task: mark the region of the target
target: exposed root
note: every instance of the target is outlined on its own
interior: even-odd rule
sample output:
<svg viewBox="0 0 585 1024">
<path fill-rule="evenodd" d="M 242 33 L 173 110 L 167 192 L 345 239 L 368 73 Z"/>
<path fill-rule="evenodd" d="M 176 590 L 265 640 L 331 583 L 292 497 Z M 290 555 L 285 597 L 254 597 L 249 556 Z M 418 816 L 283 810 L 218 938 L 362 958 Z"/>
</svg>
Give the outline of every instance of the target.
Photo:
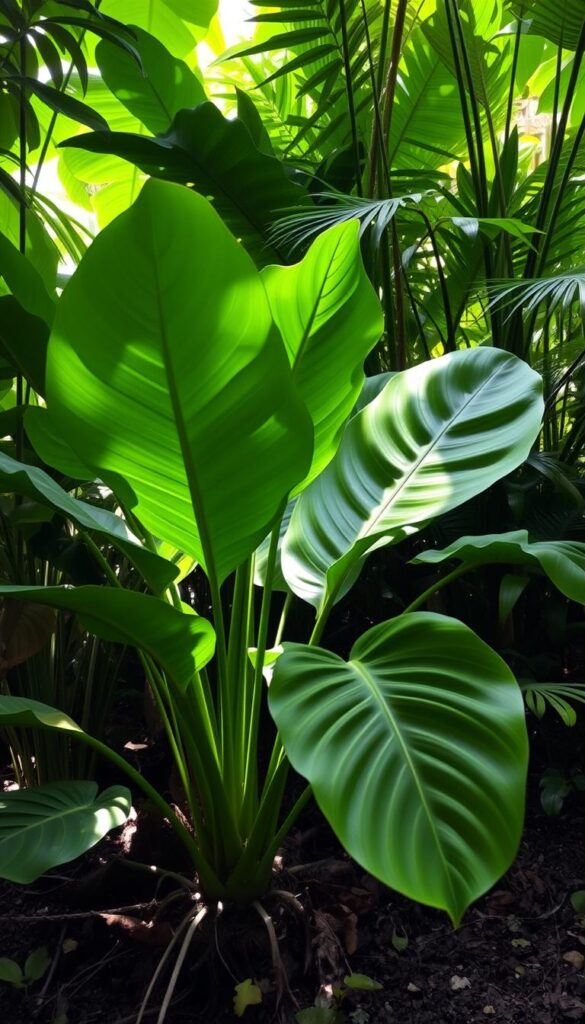
<svg viewBox="0 0 585 1024">
<path fill-rule="evenodd" d="M 152 994 L 161 975 L 166 963 L 170 957 L 173 950 L 181 938 L 185 929 L 189 929 L 190 925 L 197 915 L 193 910 L 190 910 L 180 923 L 172 939 L 162 955 L 147 989 L 146 993 L 141 1005 L 138 1016 L 136 1020 L 136 1024 L 140 1024 L 144 1018 L 146 1010 Z"/>
<path fill-rule="evenodd" d="M 185 957 L 187 953 L 194 934 L 201 922 L 207 914 L 207 908 L 203 907 L 196 915 L 188 926 L 187 931 L 179 952 L 161 1007 L 159 1015 L 157 1019 L 157 1024 L 163 1024 L 167 1014 Z"/>
<path fill-rule="evenodd" d="M 279 946 L 273 922 L 271 917 L 259 901 L 254 901 L 253 906 L 261 918 L 266 928 L 268 934 L 271 952 L 271 956 L 276 986 L 276 1012 L 278 1012 L 283 996 L 285 992 L 296 1009 L 301 1009 L 289 986 L 287 973 L 281 958 Z"/>
</svg>

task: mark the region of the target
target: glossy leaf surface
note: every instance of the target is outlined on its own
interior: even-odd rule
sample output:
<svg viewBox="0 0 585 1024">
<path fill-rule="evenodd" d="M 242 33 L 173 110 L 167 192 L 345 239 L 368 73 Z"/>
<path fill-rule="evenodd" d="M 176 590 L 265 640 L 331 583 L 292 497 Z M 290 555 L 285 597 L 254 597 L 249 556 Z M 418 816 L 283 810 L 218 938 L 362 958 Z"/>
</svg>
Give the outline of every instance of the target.
<svg viewBox="0 0 585 1024">
<path fill-rule="evenodd" d="M 316 477 L 329 462 L 338 446 L 343 426 L 360 392 L 364 380 L 363 361 L 382 334 L 383 321 L 380 303 L 366 275 L 360 254 L 358 221 L 353 221 L 329 229 L 317 238 L 301 262 L 291 267 L 269 266 L 262 273 L 273 316 L 280 330 L 291 365 L 295 382 L 312 418 L 315 429 L 315 448 L 310 472 L 304 484 Z"/>
<path fill-rule="evenodd" d="M 502 660 L 461 622 L 438 615 L 426 613 L 405 615 L 367 631 L 354 645 L 348 663 L 327 650 L 289 643 L 275 665 L 268 702 L 293 767 L 309 780 L 319 805 L 347 850 L 364 868 L 391 887 L 417 900 L 446 910 L 457 922 L 468 905 L 496 881 L 514 859 L 521 832 L 528 750 L 522 696 L 513 675 Z"/>
<path fill-rule="evenodd" d="M 182 612 L 154 597 L 132 591 L 92 585 L 77 587 L 34 587 L 1 585 L 0 596 L 46 605 L 78 614 L 85 628 L 106 640 L 135 646 L 153 656 L 180 688 L 186 688 L 197 670 L 205 666 L 213 656 L 215 645 L 215 635 L 211 625 L 206 619 L 197 616 L 187 605 Z"/>
<path fill-rule="evenodd" d="M 194 185 L 199 192 L 210 199 L 226 224 L 236 237 L 241 238 L 259 267 L 271 262 L 287 262 L 282 253 L 269 242 L 270 228 L 277 214 L 285 208 L 302 204 L 306 197 L 304 191 L 287 177 L 283 166 L 277 159 L 258 150 L 244 124 L 238 120 L 226 119 L 212 102 L 206 102 L 191 110 L 183 110 L 175 118 L 167 133 L 151 138 L 128 132 L 95 132 L 69 139 L 64 145 L 96 153 L 115 155 L 129 161 L 151 176 Z"/>
<path fill-rule="evenodd" d="M 396 542 L 423 523 L 468 500 L 523 463 L 538 432 L 542 415 L 541 378 L 524 363 L 499 349 L 479 348 L 457 352 L 412 368 L 392 377 L 375 400 L 350 420 L 334 460 L 299 498 L 284 542 L 282 564 L 287 583 L 297 595 L 318 607 L 328 595 L 341 593 L 355 567 L 376 544 Z"/>
<path fill-rule="evenodd" d="M 501 534 L 463 537 L 446 548 L 421 552 L 412 562 L 418 563 L 437 564 L 452 558 L 470 565 L 479 565 L 495 563 L 522 564 L 538 566 L 565 596 L 578 603 L 585 604 L 585 544 L 575 541 L 530 541 L 527 531 L 522 530 Z"/>
<path fill-rule="evenodd" d="M 122 477 L 136 495 L 138 517 L 154 535 L 189 554 L 221 581 L 261 542 L 289 490 L 306 474 L 312 451 L 312 424 L 296 392 L 284 348 L 274 326 L 263 285 L 252 262 L 206 200 L 185 188 L 150 180 L 133 207 L 99 234 L 61 298 L 49 347 L 47 376 L 50 417 L 87 465 L 114 488 Z"/>
</svg>

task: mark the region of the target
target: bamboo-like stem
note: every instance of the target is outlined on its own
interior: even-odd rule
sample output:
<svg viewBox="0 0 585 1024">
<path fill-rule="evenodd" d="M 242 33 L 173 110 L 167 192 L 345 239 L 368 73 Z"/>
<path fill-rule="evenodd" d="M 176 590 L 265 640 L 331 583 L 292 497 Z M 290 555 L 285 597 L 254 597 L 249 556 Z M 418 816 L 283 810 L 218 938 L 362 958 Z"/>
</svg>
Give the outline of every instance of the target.
<svg viewBox="0 0 585 1024">
<path fill-rule="evenodd" d="M 345 0 L 338 0 L 341 26 L 343 62 L 352 142 L 352 150 L 357 193 L 360 198 L 363 194 L 359 141 L 351 65 L 351 56 L 349 50 L 347 19 Z"/>
</svg>

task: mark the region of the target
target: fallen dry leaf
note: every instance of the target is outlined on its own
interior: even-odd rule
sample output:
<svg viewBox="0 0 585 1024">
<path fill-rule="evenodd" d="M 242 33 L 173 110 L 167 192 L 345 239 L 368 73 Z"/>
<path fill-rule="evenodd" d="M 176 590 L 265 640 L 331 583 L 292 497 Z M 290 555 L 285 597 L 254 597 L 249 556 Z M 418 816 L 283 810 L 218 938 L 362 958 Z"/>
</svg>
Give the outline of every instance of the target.
<svg viewBox="0 0 585 1024">
<path fill-rule="evenodd" d="M 458 991 L 466 989 L 471 987 L 471 982 L 469 978 L 465 976 L 453 975 L 450 980 L 450 987 L 452 991 Z"/>
<path fill-rule="evenodd" d="M 585 964 L 585 956 L 580 951 L 572 950 L 564 953 L 562 958 L 577 970 L 581 970 Z"/>
</svg>

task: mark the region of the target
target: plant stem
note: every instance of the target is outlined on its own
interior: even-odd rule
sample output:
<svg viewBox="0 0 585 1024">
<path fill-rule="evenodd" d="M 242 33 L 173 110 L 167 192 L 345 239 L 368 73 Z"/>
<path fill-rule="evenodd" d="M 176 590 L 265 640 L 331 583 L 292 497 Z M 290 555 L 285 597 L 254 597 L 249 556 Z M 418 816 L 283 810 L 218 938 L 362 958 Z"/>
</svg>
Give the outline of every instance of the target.
<svg viewBox="0 0 585 1024">
<path fill-rule="evenodd" d="M 462 563 L 444 577 L 434 583 L 409 605 L 403 610 L 402 615 L 416 611 L 429 600 L 432 596 L 454 580 L 465 573 L 475 568 L 481 563 L 478 562 L 474 563 Z"/>
<path fill-rule="evenodd" d="M 342 40 L 344 72 L 352 141 L 352 148 L 357 193 L 360 198 L 363 194 L 362 186 L 359 141 L 352 79 L 351 62 L 348 40 L 347 18 L 345 4 L 345 0 L 338 0 L 339 6 Z"/>
<path fill-rule="evenodd" d="M 161 812 L 162 816 L 168 819 L 171 826 L 188 852 L 200 878 L 201 883 L 209 894 L 221 893 L 222 888 L 213 870 L 204 857 L 194 839 L 167 802 L 149 782 L 124 758 L 98 739 L 81 731 L 74 735 L 113 763 L 131 779 L 137 787 L 143 791 Z"/>
<path fill-rule="evenodd" d="M 282 610 L 273 645 L 275 648 L 281 644 L 287 619 L 294 600 L 294 596 L 291 590 L 289 591 L 286 596 Z"/>
</svg>

